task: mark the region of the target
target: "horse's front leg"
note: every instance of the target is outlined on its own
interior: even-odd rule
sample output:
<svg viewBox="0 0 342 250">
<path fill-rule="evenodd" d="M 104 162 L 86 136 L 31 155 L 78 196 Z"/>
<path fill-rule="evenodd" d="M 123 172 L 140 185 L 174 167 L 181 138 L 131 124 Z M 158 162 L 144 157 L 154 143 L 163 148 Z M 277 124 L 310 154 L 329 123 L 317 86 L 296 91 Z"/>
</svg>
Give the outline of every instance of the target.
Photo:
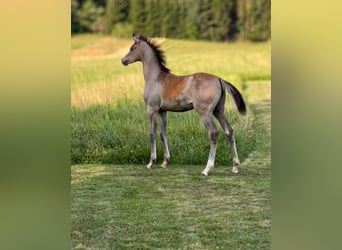
<svg viewBox="0 0 342 250">
<path fill-rule="evenodd" d="M 163 144 L 164 152 L 164 159 L 162 164 L 161 165 L 162 168 L 166 168 L 170 159 L 170 155 L 168 147 L 167 139 L 166 134 L 167 118 L 166 114 L 168 113 L 165 111 L 161 111 L 160 113 L 159 111 L 160 119 L 160 123 L 161 129 L 160 136 Z"/>
<path fill-rule="evenodd" d="M 158 112 L 156 112 L 152 110 L 149 108 L 148 110 L 148 114 L 150 122 L 150 146 L 151 148 L 150 161 L 147 166 L 148 169 L 151 169 L 153 165 L 154 164 L 155 164 L 157 158 L 156 151 L 156 136 L 157 120 Z"/>
</svg>

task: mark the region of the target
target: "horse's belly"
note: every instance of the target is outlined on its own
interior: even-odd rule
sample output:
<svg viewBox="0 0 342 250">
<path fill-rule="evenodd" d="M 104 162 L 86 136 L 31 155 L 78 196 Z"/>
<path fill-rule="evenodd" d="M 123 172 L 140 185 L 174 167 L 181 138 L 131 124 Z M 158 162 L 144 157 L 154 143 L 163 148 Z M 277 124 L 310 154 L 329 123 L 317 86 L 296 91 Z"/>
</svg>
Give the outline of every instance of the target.
<svg viewBox="0 0 342 250">
<path fill-rule="evenodd" d="M 187 111 L 193 109 L 193 103 L 190 101 L 182 99 L 177 99 L 173 101 L 166 101 L 162 102 L 161 109 L 166 111 L 181 112 Z"/>
</svg>

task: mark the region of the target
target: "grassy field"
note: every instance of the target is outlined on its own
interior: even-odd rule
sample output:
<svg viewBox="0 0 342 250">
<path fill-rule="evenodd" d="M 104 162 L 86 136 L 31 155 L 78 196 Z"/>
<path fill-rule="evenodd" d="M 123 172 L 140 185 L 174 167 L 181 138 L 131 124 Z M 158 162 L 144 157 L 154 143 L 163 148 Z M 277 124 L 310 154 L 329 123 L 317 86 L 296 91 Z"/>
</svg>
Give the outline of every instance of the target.
<svg viewBox="0 0 342 250">
<path fill-rule="evenodd" d="M 231 99 L 227 100 L 226 109 L 227 115 L 235 131 L 238 150 L 242 164 L 240 174 L 234 175 L 230 174 L 231 160 L 229 147 L 221 131 L 217 154 L 217 165 L 206 178 L 200 176 L 208 157 L 209 143 L 206 131 L 195 112 L 168 115 L 168 133 L 171 161 L 169 169 L 161 169 L 157 166 L 151 171 L 146 170 L 145 165 L 149 158 L 148 124 L 145 106 L 142 99 L 143 85 L 142 69 L 139 63 L 124 68 L 119 60 L 128 50 L 132 40 L 90 35 L 74 36 L 71 44 L 72 164 L 72 199 L 71 204 L 72 248 L 77 249 L 265 249 L 270 249 L 271 159 L 270 151 L 271 141 L 270 112 L 271 108 L 270 59 L 270 43 L 246 44 L 227 44 L 158 39 L 166 53 L 169 68 L 176 74 L 186 74 L 203 71 L 212 73 L 234 83 L 242 92 L 248 105 L 248 115 L 244 117 L 238 116 L 235 105 Z M 161 143 L 157 140 L 159 163 L 163 157 Z"/>
<path fill-rule="evenodd" d="M 128 67 L 123 67 L 120 59 L 127 52 L 132 40 L 93 36 L 78 36 L 72 38 L 71 68 L 72 138 L 71 144 L 72 164 L 90 163 L 120 164 L 129 163 L 146 163 L 149 149 L 149 126 L 146 113 L 146 108 L 142 98 L 143 86 L 142 67 L 140 63 L 133 64 Z M 174 40 L 160 40 L 166 53 L 169 67 L 174 73 L 182 75 L 202 71 L 213 73 L 233 83 L 244 93 L 249 81 L 262 80 L 270 81 L 270 43 L 250 44 L 226 44 L 203 42 L 194 42 Z M 207 155 L 202 153 L 208 150 L 209 142 L 206 131 L 196 112 L 168 113 L 168 135 L 172 162 L 183 164 L 203 164 L 207 159 Z M 226 111 L 229 120 L 233 126 L 240 156 L 243 161 L 253 149 L 255 145 L 254 113 L 249 111 L 247 117 L 239 116 L 232 99 L 228 98 Z M 220 136 L 217 157 L 217 164 L 224 164 L 231 161 L 228 145 L 224 136 Z M 162 158 L 162 146 L 158 143 L 158 159 Z M 247 104 L 251 104 L 246 96 Z"/>
</svg>

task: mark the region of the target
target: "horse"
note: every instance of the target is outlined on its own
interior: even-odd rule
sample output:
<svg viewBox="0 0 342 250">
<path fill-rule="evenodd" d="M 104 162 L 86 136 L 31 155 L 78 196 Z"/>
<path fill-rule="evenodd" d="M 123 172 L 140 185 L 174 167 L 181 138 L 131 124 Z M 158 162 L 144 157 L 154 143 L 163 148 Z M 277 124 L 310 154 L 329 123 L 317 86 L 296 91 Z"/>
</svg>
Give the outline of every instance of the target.
<svg viewBox="0 0 342 250">
<path fill-rule="evenodd" d="M 236 147 L 233 130 L 224 113 L 224 109 L 226 96 L 226 90 L 233 98 L 238 110 L 241 115 L 245 115 L 247 111 L 245 102 L 241 94 L 233 84 L 214 75 L 206 73 L 195 73 L 190 75 L 180 76 L 174 74 L 167 68 L 164 53 L 160 46 L 142 34 L 137 35 L 133 33 L 133 44 L 130 48 L 128 53 L 122 58 L 121 62 L 125 66 L 141 60 L 143 67 L 143 74 L 145 82 L 143 97 L 146 105 L 150 124 L 150 160 L 146 168 L 151 169 L 156 162 L 156 132 L 158 117 L 160 120 L 160 136 L 163 144 L 164 158 L 161 167 L 166 168 L 170 160 L 170 154 L 167 141 L 166 129 L 167 125 L 167 112 L 183 112 L 195 109 L 199 115 L 208 133 L 210 140 L 210 150 L 206 168 L 200 173 L 206 177 L 213 166 L 214 168 L 216 150 L 218 139 L 218 130 L 213 120 L 213 116 L 216 118 L 223 129 L 230 145 L 232 155 L 233 165 L 232 172 L 237 174 L 240 163 Z"/>
</svg>

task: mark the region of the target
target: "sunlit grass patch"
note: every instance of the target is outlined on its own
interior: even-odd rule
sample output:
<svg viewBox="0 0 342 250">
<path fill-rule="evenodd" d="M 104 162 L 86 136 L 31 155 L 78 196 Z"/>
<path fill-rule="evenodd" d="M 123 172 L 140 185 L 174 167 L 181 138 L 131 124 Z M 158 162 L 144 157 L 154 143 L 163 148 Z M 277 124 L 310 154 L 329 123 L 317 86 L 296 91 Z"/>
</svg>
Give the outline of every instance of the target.
<svg viewBox="0 0 342 250">
<path fill-rule="evenodd" d="M 110 37 L 98 34 L 79 34 L 81 35 L 76 35 L 72 37 L 71 42 L 71 58 L 75 60 L 80 59 L 95 57 L 99 57 L 104 56 L 110 54 L 116 53 L 127 46 L 129 42 L 127 39 L 123 39 L 112 37 Z"/>
<path fill-rule="evenodd" d="M 90 107 L 96 105 L 109 105 L 115 107 L 118 101 L 123 99 L 127 100 L 136 101 L 140 96 L 142 100 L 141 94 L 143 91 L 143 86 L 140 77 L 136 74 L 128 74 L 123 76 L 119 76 L 114 79 L 105 81 L 100 81 L 93 84 L 75 85 L 71 94 L 71 102 L 74 107 L 78 107 L 82 109 Z"/>
</svg>

